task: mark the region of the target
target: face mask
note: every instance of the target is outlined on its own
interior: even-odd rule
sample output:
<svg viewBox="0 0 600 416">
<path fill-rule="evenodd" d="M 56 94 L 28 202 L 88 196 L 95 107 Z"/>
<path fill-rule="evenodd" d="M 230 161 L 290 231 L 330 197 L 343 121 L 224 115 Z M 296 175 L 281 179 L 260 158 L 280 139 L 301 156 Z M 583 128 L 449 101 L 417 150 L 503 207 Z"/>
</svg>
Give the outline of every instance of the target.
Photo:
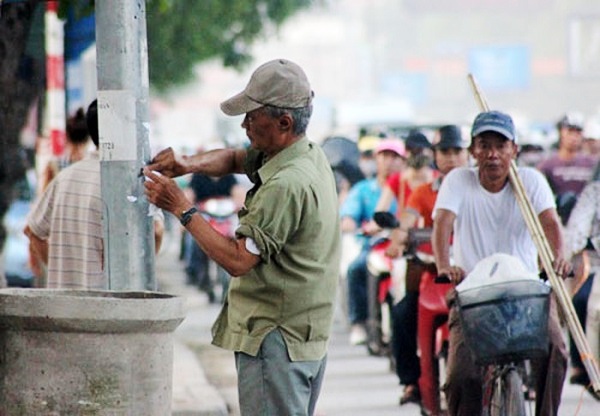
<svg viewBox="0 0 600 416">
<path fill-rule="evenodd" d="M 363 174 L 368 178 L 376 176 L 377 172 L 377 164 L 375 160 L 373 159 L 366 159 L 364 160 L 360 160 L 359 163 L 359 167 Z"/>
<path fill-rule="evenodd" d="M 422 168 L 426 166 L 430 166 L 432 162 L 432 159 L 428 156 L 422 153 L 410 156 L 407 161 L 407 166 L 417 170 Z"/>
</svg>

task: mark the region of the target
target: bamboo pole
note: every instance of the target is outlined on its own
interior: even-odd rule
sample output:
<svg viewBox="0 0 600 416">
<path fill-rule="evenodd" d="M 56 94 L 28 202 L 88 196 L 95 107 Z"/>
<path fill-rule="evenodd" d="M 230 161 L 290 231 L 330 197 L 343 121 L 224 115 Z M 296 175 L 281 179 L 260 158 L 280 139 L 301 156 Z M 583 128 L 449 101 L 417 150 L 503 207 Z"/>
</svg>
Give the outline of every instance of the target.
<svg viewBox="0 0 600 416">
<path fill-rule="evenodd" d="M 595 358 L 592 353 L 565 286 L 562 278 L 555 273 L 553 266 L 554 256 L 538 217 L 533 208 L 518 174 L 517 166 L 514 160 L 510 164 L 509 179 L 524 219 L 540 256 L 541 262 L 550 282 L 567 323 L 568 328 L 573 337 L 582 361 L 588 374 L 592 388 L 597 392 L 600 392 L 600 372 Z M 489 111 L 489 107 L 478 86 L 473 75 L 469 73 L 468 78 L 475 95 L 481 111 Z"/>
</svg>

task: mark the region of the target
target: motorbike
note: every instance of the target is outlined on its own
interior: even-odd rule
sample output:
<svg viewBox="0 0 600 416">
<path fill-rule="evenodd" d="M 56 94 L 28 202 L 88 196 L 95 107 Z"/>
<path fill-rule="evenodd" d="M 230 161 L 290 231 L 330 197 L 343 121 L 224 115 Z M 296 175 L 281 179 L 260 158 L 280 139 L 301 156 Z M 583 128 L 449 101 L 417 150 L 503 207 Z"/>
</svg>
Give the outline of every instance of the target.
<svg viewBox="0 0 600 416">
<path fill-rule="evenodd" d="M 437 272 L 431 246 L 432 228 L 410 228 L 408 232 L 406 247 L 401 258 L 391 259 L 384 254 L 389 243 L 389 239 L 381 239 L 374 244 L 367 261 L 369 272 L 369 310 L 368 331 L 369 337 L 367 345 L 370 353 L 376 355 L 388 355 L 390 359 L 390 367 L 395 368 L 394 356 L 389 348 L 391 323 L 388 316 L 395 305 L 403 299 L 407 292 L 418 292 L 417 331 L 417 342 L 421 372 L 418 382 L 423 414 L 432 415 L 442 414 L 445 409 L 445 402 L 440 386 L 444 381 L 448 350 L 449 331 L 447 323 L 449 310 L 446 301 L 446 294 L 452 285 L 436 283 Z M 384 229 L 395 228 L 399 226 L 393 215 L 386 213 L 377 213 L 376 223 Z"/>
<path fill-rule="evenodd" d="M 233 237 L 238 224 L 237 211 L 236 205 L 232 199 L 228 197 L 214 197 L 201 201 L 197 204 L 198 210 L 203 217 L 211 226 L 214 230 L 227 237 Z M 216 300 L 215 288 L 220 289 L 220 300 L 224 301 L 228 290 L 230 277 L 224 269 L 219 266 L 216 262 L 207 256 L 193 243 L 193 249 L 198 251 L 196 251 L 198 266 L 200 268 L 204 267 L 203 271 L 198 271 L 199 274 L 206 272 L 204 276 L 199 279 L 198 284 L 201 290 L 206 292 L 211 303 Z"/>
<path fill-rule="evenodd" d="M 369 252 L 367 256 L 367 287 L 368 305 L 366 325 L 367 329 L 367 349 L 371 355 L 391 357 L 390 345 L 391 339 L 391 310 L 396 300 L 400 300 L 404 296 L 403 285 L 398 282 L 403 280 L 406 272 L 406 263 L 404 259 L 392 259 L 386 256 L 385 252 L 390 243 L 389 236 L 390 231 L 400 226 L 399 221 L 391 214 L 380 212 L 374 214 L 374 221 L 384 230 L 371 238 Z M 396 294 L 392 290 L 396 288 Z"/>
<path fill-rule="evenodd" d="M 447 293 L 453 286 L 449 283 L 436 283 L 437 271 L 429 270 L 422 275 L 419 287 L 417 343 L 420 354 L 421 375 L 418 382 L 421 395 L 421 404 L 422 414 L 434 416 L 444 414 L 446 408 L 446 404 L 443 392 L 440 388 L 445 379 L 445 372 L 448 355 L 449 341 L 448 314 L 449 310 L 446 300 Z"/>
<path fill-rule="evenodd" d="M 349 268 L 352 263 L 359 255 L 361 251 L 362 244 L 358 239 L 356 233 L 352 232 L 347 232 L 342 234 L 342 255 L 340 264 L 339 285 L 340 290 L 339 291 L 338 302 L 336 306 L 339 310 L 338 316 L 340 316 L 348 326 L 350 323 L 348 317 L 349 310 L 348 301 L 349 296 L 348 291 L 348 281 L 347 277 Z"/>
<path fill-rule="evenodd" d="M 387 256 L 385 252 L 390 243 L 387 235 L 379 236 L 373 242 L 367 259 L 368 279 L 368 310 L 367 331 L 368 335 L 367 346 L 369 353 L 373 355 L 388 355 L 392 361 L 390 365 L 394 366 L 393 357 L 390 353 L 391 329 L 391 311 L 394 306 L 403 299 L 407 292 L 418 292 L 422 273 L 434 269 L 433 256 L 421 248 L 425 244 L 429 244 L 431 236 L 431 229 L 423 228 L 411 228 L 408 232 L 407 246 L 402 256 L 394 259 Z M 386 212 L 376 212 L 373 220 L 387 233 L 400 225 L 394 215 Z"/>
</svg>

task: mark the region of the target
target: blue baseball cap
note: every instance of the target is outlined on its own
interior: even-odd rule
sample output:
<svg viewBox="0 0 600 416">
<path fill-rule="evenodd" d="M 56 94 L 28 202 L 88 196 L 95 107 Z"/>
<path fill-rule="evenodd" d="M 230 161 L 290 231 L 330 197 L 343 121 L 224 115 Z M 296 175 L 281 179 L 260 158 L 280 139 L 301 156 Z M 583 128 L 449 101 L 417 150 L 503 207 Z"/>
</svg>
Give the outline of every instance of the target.
<svg viewBox="0 0 600 416">
<path fill-rule="evenodd" d="M 499 133 L 509 140 L 516 142 L 515 127 L 512 118 L 508 115 L 498 111 L 489 111 L 478 114 L 473 123 L 471 134 L 472 138 L 477 136 L 486 131 L 493 131 Z"/>
</svg>

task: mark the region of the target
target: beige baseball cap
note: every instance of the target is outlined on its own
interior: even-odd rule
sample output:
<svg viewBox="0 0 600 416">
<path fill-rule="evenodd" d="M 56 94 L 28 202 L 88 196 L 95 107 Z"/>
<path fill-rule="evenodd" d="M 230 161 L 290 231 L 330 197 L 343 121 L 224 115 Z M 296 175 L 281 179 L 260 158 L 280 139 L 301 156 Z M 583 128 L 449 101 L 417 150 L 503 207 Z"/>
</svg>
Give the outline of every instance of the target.
<svg viewBox="0 0 600 416">
<path fill-rule="evenodd" d="M 252 75 L 249 82 L 243 91 L 220 104 L 221 110 L 226 114 L 232 116 L 244 114 L 266 105 L 270 105 L 275 107 L 292 109 L 305 107 L 310 104 L 314 95 L 305 73 L 297 64 L 285 59 L 277 59 L 268 62 L 257 68 Z"/>
</svg>

